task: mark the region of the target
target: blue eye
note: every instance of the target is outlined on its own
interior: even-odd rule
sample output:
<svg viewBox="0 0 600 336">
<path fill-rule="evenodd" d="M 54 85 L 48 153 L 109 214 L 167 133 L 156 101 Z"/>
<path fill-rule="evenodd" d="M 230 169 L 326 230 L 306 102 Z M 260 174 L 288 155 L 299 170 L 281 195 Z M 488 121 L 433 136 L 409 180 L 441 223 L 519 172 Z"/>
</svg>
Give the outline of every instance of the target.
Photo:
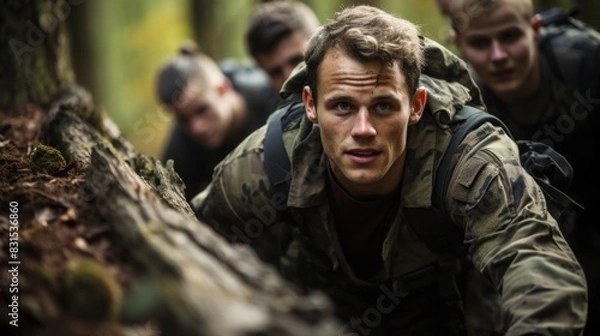
<svg viewBox="0 0 600 336">
<path fill-rule="evenodd" d="M 392 109 L 391 104 L 390 104 L 386 102 L 381 102 L 376 105 L 377 112 L 388 112 Z"/>
<path fill-rule="evenodd" d="M 336 104 L 336 109 L 343 112 L 348 111 L 351 109 L 351 104 L 350 104 L 346 102 L 339 102 L 337 103 Z"/>
</svg>

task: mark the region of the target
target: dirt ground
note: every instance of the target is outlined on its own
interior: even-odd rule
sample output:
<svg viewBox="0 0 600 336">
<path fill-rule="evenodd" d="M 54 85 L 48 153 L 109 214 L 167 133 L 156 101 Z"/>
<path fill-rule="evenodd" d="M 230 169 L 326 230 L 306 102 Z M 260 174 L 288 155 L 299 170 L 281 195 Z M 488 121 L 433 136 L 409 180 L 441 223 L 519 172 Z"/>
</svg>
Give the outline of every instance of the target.
<svg viewBox="0 0 600 336">
<path fill-rule="evenodd" d="M 118 308 L 123 289 L 128 287 L 136 276 L 134 267 L 128 264 L 127 257 L 111 240 L 111 227 L 96 216 L 93 208 L 82 195 L 85 175 L 78 167 L 68 165 L 50 173 L 32 163 L 30 158 L 34 149 L 38 144 L 39 132 L 47 111 L 34 106 L 27 106 L 9 111 L 0 111 L 0 262 L 3 270 L 0 274 L 0 335 L 161 335 L 151 322 L 125 326 L 118 322 Z M 88 291 L 77 291 L 84 286 Z M 98 293 L 95 297 L 89 293 Z"/>
</svg>

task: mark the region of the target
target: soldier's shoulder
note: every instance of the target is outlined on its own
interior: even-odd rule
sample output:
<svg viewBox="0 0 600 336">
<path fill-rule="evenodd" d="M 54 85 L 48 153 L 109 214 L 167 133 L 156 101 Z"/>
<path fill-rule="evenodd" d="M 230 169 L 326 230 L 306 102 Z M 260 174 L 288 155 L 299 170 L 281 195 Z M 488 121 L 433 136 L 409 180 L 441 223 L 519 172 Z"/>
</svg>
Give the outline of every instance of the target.
<svg viewBox="0 0 600 336">
<path fill-rule="evenodd" d="M 224 166 L 238 165 L 251 156 L 261 156 L 266 132 L 266 125 L 263 126 L 255 130 L 251 133 L 230 152 L 219 164 L 214 170 L 217 170 Z"/>
<path fill-rule="evenodd" d="M 487 121 L 468 132 L 462 141 L 451 155 L 457 155 L 456 161 L 455 172 L 463 172 L 462 177 L 470 181 L 483 171 L 484 165 L 493 168 L 487 172 L 496 172 L 507 169 L 511 165 L 519 165 L 519 153 L 516 142 L 506 133 L 504 128 Z M 462 184 L 469 184 L 463 180 Z"/>
</svg>

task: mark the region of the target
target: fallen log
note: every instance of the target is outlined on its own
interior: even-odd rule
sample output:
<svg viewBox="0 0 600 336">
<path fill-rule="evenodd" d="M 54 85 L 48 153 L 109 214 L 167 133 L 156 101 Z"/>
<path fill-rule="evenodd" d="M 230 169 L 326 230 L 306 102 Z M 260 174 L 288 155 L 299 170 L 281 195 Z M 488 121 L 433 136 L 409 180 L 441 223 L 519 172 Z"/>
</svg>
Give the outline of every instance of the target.
<svg viewBox="0 0 600 336">
<path fill-rule="evenodd" d="M 52 103 L 41 133 L 40 142 L 59 150 L 68 165 L 77 167 L 85 175 L 77 196 L 93 210 L 84 216 L 99 216 L 100 221 L 109 225 L 113 242 L 121 248 L 125 257 L 133 264 L 138 275 L 134 284 L 128 288 L 121 288 L 124 299 L 118 304 L 119 318 L 126 323 L 142 323 L 155 320 L 162 335 L 334 335 L 340 326 L 333 317 L 330 303 L 326 297 L 318 293 L 303 296 L 290 284 L 284 281 L 272 267 L 261 262 L 251 249 L 241 245 L 231 245 L 206 225 L 197 220 L 184 197 L 182 181 L 174 171 L 171 162 L 163 163 L 152 158 L 136 154 L 135 150 L 121 135 L 109 119 L 94 108 L 89 95 L 85 90 L 75 87 L 64 92 Z M 69 290 L 102 292 L 97 289 L 106 287 L 106 296 L 112 296 L 110 286 L 71 286 L 62 291 L 64 295 L 94 298 L 94 293 L 70 293 Z M 95 313 L 83 313 L 89 304 L 73 304 L 78 316 L 89 316 Z M 116 303 L 107 302 L 107 308 Z M 104 317 L 106 312 L 96 314 Z"/>
</svg>

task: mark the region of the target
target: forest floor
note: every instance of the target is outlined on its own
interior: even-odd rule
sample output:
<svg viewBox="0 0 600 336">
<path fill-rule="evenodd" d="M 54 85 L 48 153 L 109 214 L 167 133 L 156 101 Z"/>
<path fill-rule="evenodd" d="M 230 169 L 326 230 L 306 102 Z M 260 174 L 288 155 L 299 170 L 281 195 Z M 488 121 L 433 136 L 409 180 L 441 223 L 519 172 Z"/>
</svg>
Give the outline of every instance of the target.
<svg viewBox="0 0 600 336">
<path fill-rule="evenodd" d="M 125 326 L 118 321 L 116 307 L 120 297 L 117 292 L 131 284 L 136 275 L 135 268 L 127 262 L 128 258 L 116 244 L 112 243 L 112 228 L 95 214 L 92 202 L 85 195 L 83 184 L 86 174 L 75 166 L 68 166 L 50 173 L 32 163 L 32 153 L 38 144 L 39 133 L 47 111 L 35 106 L 26 106 L 9 111 L 0 111 L 0 262 L 2 271 L 0 275 L 0 334 L 5 335 L 161 335 L 151 322 L 137 325 Z M 106 283 L 114 282 L 107 288 L 116 288 L 114 295 L 92 297 L 77 294 L 75 287 L 96 286 L 97 277 L 89 276 L 87 268 L 103 270 Z"/>
</svg>

